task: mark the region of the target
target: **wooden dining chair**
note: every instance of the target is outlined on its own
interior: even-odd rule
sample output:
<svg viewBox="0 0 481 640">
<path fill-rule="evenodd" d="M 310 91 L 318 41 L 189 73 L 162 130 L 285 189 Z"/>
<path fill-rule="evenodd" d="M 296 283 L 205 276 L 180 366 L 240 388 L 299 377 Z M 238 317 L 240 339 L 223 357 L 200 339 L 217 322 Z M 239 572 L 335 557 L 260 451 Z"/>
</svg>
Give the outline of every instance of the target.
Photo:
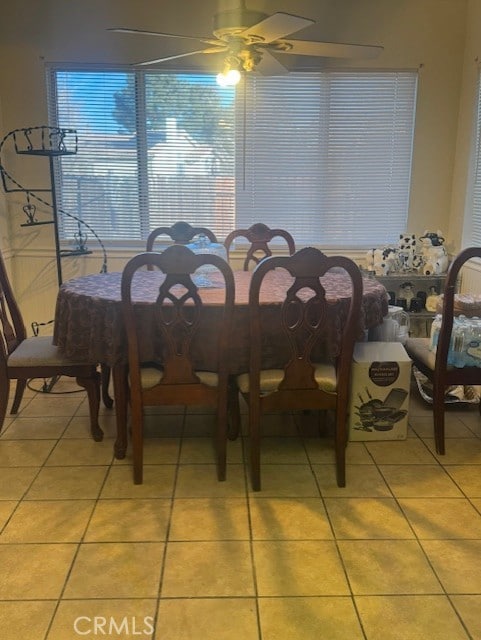
<svg viewBox="0 0 481 640">
<path fill-rule="evenodd" d="M 212 242 L 217 243 L 217 239 L 214 233 L 209 229 L 205 227 L 192 227 L 189 223 L 182 221 L 178 221 L 169 227 L 159 227 L 151 231 L 147 239 L 146 247 L 146 251 L 149 252 L 153 251 L 155 240 L 162 235 L 167 235 L 177 244 L 188 244 L 195 236 L 204 235 Z"/>
<path fill-rule="evenodd" d="M 250 371 L 237 377 L 238 388 L 248 404 L 248 413 L 252 486 L 256 492 L 261 488 L 260 465 L 261 414 L 271 410 L 335 410 L 335 451 L 338 486 L 345 487 L 345 449 L 347 442 L 347 411 L 353 348 L 359 332 L 362 295 L 362 277 L 359 269 L 351 259 L 339 256 L 328 257 L 316 248 L 307 247 L 290 256 L 270 257 L 261 262 L 253 272 L 249 294 L 250 334 Z M 276 369 L 263 369 L 261 345 L 266 344 L 268 327 L 263 326 L 260 293 L 264 280 L 273 269 L 285 269 L 292 277 L 292 281 L 286 284 L 285 298 L 280 309 L 283 338 L 289 354 L 283 367 Z M 351 281 L 351 297 L 333 304 L 327 302 L 321 279 L 332 268 L 343 268 Z M 339 352 L 334 359 L 318 356 L 316 348 L 326 335 L 329 312 L 336 314 L 339 320 Z"/>
<path fill-rule="evenodd" d="M 430 338 L 409 338 L 404 346 L 415 367 L 428 378 L 432 385 L 433 401 L 433 414 L 434 432 L 436 452 L 441 455 L 445 454 L 445 395 L 447 387 L 454 385 L 481 385 L 481 368 L 472 366 L 456 367 L 448 364 L 448 353 L 450 348 L 454 319 L 454 305 L 456 288 L 461 269 L 471 258 L 481 258 L 481 247 L 471 247 L 461 251 L 450 264 L 446 278 L 442 310 L 442 317 L 436 351 L 430 350 Z M 481 403 L 479 409 L 481 414 Z"/>
<path fill-rule="evenodd" d="M 153 252 L 156 239 L 160 236 L 165 235 L 169 236 L 176 244 L 187 244 L 194 238 L 199 235 L 204 235 L 212 242 L 217 243 L 217 239 L 214 233 L 209 229 L 205 227 L 192 227 L 189 223 L 182 221 L 178 221 L 169 227 L 158 227 L 151 231 L 147 239 L 146 246 L 146 252 Z M 110 368 L 106 365 L 102 365 L 101 370 L 101 382 L 102 398 L 106 407 L 111 408 L 113 404 L 112 400 L 109 395 L 109 389 L 111 373 Z M 147 268 L 150 270 L 154 267 L 148 266 Z"/>
<path fill-rule="evenodd" d="M 161 253 L 150 252 L 137 255 L 128 262 L 122 273 L 121 288 L 122 309 L 128 344 L 128 352 L 134 479 L 134 483 L 141 484 L 143 480 L 143 425 L 144 407 L 152 405 L 198 405 L 215 407 L 217 415 L 215 438 L 218 480 L 226 480 L 226 445 L 228 394 L 232 391 L 228 384 L 229 359 L 227 353 L 231 331 L 235 289 L 233 273 L 227 262 L 218 256 L 209 254 L 195 254 L 183 245 L 172 245 Z M 210 337 L 216 349 L 217 366 L 215 371 L 198 370 L 195 365 L 193 351 L 204 313 L 204 307 L 195 279 L 195 271 L 204 265 L 214 265 L 222 276 L 224 297 L 221 307 L 221 329 Z M 135 288 L 134 275 L 140 269 L 149 265 L 163 272 L 165 276 L 156 296 L 155 322 L 163 353 L 158 362 L 143 362 L 140 351 L 141 332 L 131 291 Z"/>
<path fill-rule="evenodd" d="M 229 256 L 230 248 L 233 242 L 238 238 L 245 238 L 250 244 L 245 257 L 243 267 L 245 271 L 249 270 L 250 266 L 255 266 L 264 258 L 272 256 L 272 251 L 269 244 L 274 238 L 279 237 L 285 240 L 290 256 L 296 251 L 295 242 L 292 236 L 288 231 L 281 229 L 271 229 L 263 223 L 256 223 L 247 229 L 237 229 L 228 234 L 224 242 L 228 257 Z"/>
<path fill-rule="evenodd" d="M 11 286 L 3 257 L 0 252 L 0 419 L 0 432 L 3 426 L 8 405 L 11 380 L 17 380 L 16 388 L 10 414 L 16 414 L 19 409 L 28 380 L 35 378 L 54 378 L 58 376 L 74 377 L 79 385 L 86 390 L 89 404 L 91 435 L 95 441 L 102 441 L 103 432 L 98 423 L 100 396 L 100 375 L 95 364 L 73 361 L 66 358 L 52 342 L 52 336 L 27 337 L 25 325 Z"/>
</svg>

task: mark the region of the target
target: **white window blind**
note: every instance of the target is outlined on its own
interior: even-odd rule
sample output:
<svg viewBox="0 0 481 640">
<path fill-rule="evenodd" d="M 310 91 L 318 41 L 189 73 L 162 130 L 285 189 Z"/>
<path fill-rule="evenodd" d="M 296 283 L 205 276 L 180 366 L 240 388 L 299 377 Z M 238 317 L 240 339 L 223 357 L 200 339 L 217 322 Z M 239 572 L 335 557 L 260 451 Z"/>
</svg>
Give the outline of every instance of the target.
<svg viewBox="0 0 481 640">
<path fill-rule="evenodd" d="M 298 242 L 305 244 L 313 242 L 334 247 L 378 246 L 397 240 L 399 233 L 405 232 L 408 210 L 417 77 L 413 72 L 327 72 L 315 74 L 290 73 L 288 77 L 254 78 L 247 86 L 244 132 L 238 129 L 238 147 L 243 153 L 236 158 L 237 164 L 245 163 L 245 187 L 238 195 L 237 219 L 248 225 L 258 219 L 287 226 Z"/>
<path fill-rule="evenodd" d="M 376 246 L 394 242 L 406 228 L 408 208 L 417 80 L 416 72 L 335 72 L 293 73 L 279 77 L 246 76 L 246 84 L 235 89 L 218 88 L 212 76 L 132 70 L 73 70 L 51 67 L 49 74 L 49 101 L 51 125 L 76 128 L 79 136 L 78 154 L 60 159 L 59 199 L 62 207 L 87 221 L 104 240 L 144 240 L 152 228 L 182 220 L 211 228 L 221 241 L 230 230 L 260 222 L 289 230 L 298 243 L 347 248 Z M 76 225 L 68 218 L 62 218 L 62 237 L 69 238 L 76 232 Z"/>
<path fill-rule="evenodd" d="M 467 227 L 471 226 L 470 236 L 465 246 L 481 246 L 481 72 L 478 78 L 478 100 L 477 107 L 476 134 L 475 165 L 472 192 L 472 205 L 471 224 Z"/>
<path fill-rule="evenodd" d="M 120 240 L 144 240 L 151 230 L 159 226 L 168 226 L 181 219 L 200 226 L 208 226 L 221 238 L 233 228 L 234 211 L 233 116 L 234 91 L 218 88 L 212 76 L 193 76 L 125 71 L 69 71 L 57 70 L 50 77 L 50 115 L 55 126 L 76 128 L 79 137 L 78 154 L 61 158 L 59 193 L 61 207 L 88 222 L 103 239 Z M 68 218 L 61 218 L 63 237 L 73 236 L 77 225 Z"/>
</svg>

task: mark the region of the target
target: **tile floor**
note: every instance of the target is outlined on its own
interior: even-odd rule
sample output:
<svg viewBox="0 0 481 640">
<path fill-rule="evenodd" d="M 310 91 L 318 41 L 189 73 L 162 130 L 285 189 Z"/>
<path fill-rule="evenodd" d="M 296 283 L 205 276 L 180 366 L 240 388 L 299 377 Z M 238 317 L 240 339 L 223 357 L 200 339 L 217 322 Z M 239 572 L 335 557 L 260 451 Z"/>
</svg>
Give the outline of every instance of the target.
<svg viewBox="0 0 481 640">
<path fill-rule="evenodd" d="M 228 480 L 223 484 L 216 481 L 210 437 L 212 415 L 180 409 L 147 416 L 144 485 L 133 486 L 130 459 L 113 460 L 113 412 L 102 409 L 101 423 L 107 435 L 102 444 L 89 440 L 86 400 L 82 393 L 28 394 L 16 419 L 8 417 L 0 441 L 0 622 L 2 640 L 67 640 L 84 637 L 151 638 L 158 640 L 460 640 L 481 638 L 481 422 L 476 406 L 447 412 L 447 455 L 441 458 L 434 453 L 430 409 L 413 393 L 411 397 L 408 440 L 348 444 L 347 488 L 336 488 L 331 438 L 317 436 L 317 415 L 266 415 L 263 448 L 263 491 L 253 495 L 243 466 L 245 442 L 229 442 Z M 72 391 L 72 382 L 62 378 L 53 391 Z"/>
</svg>

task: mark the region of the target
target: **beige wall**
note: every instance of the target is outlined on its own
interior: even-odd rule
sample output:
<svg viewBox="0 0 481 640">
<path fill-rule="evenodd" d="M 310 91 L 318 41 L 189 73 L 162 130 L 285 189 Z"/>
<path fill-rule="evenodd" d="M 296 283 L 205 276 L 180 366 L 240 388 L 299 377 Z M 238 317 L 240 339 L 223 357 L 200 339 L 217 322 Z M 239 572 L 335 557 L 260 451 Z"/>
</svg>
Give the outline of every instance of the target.
<svg viewBox="0 0 481 640">
<path fill-rule="evenodd" d="M 467 155 L 469 150 L 470 114 L 474 88 L 474 60 L 481 34 L 480 0 L 295 0 L 251 0 L 248 5 L 270 13 L 281 10 L 312 18 L 317 23 L 294 36 L 303 39 L 321 40 L 384 45 L 384 52 L 376 61 L 343 62 L 344 66 L 369 66 L 373 68 L 420 69 L 409 220 L 409 231 L 419 235 L 426 229 L 444 231 L 452 247 L 459 244 L 459 226 L 463 213 Z M 220 6 L 236 5 L 235 0 L 186 0 L 180 3 L 172 0 L 17 0 L 3 7 L 0 28 L 0 93 L 2 97 L 2 134 L 17 128 L 47 124 L 45 78 L 45 62 L 128 63 L 188 50 L 189 41 L 161 39 L 106 32 L 107 27 L 120 26 L 199 35 L 210 35 L 213 14 Z M 8 197 L 8 225 L 2 215 L 4 196 L 0 194 L 3 245 L 6 228 L 15 258 L 15 285 L 27 322 L 47 320 L 53 316 L 56 291 L 56 276 L 51 227 L 21 228 L 23 200 L 13 194 Z M 11 152 L 1 160 L 23 184 L 30 186 L 48 180 L 48 162 L 37 158 L 30 162 Z M 89 244 L 95 253 L 93 257 L 64 260 L 64 279 L 83 272 L 95 272 L 101 267 L 101 255 L 93 241 Z M 121 268 L 129 254 L 121 251 L 109 259 L 109 269 Z M 297 59 L 301 62 L 327 66 L 326 61 Z M 195 60 L 208 65 L 212 58 L 204 56 Z"/>
<path fill-rule="evenodd" d="M 449 236 L 456 250 L 470 245 L 470 230 L 469 226 L 470 208 L 470 202 L 466 197 L 473 176 L 472 172 L 474 167 L 473 154 L 475 147 L 475 107 L 477 95 L 479 70 L 481 63 L 481 0 L 469 0 L 468 5 L 466 40 L 464 62 L 462 73 L 462 87 L 459 104 L 458 132 L 452 188 L 452 200 L 450 214 Z"/>
</svg>

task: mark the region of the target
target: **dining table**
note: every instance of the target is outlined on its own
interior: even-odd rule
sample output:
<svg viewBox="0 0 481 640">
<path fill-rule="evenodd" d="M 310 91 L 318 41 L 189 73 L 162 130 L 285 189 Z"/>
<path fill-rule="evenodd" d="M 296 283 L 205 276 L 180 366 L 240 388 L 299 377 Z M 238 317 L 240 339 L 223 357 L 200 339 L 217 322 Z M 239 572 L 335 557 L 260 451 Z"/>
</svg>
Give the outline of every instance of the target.
<svg viewBox="0 0 481 640">
<path fill-rule="evenodd" d="M 59 289 L 56 304 L 53 341 L 68 358 L 89 362 L 96 362 L 111 368 L 112 374 L 117 427 L 117 436 L 114 446 L 115 458 L 125 458 L 127 445 L 128 379 L 128 352 L 121 305 L 121 271 L 86 275 L 64 282 Z M 262 360 L 264 368 L 280 367 L 286 360 L 288 349 L 283 333 L 280 309 L 285 296 L 286 285 L 293 279 L 285 269 L 277 269 L 268 274 L 260 293 L 261 319 L 266 337 L 262 344 Z M 224 295 L 221 274 L 214 272 L 195 277 L 204 309 L 192 354 L 196 370 L 217 371 L 216 337 L 222 318 Z M 132 289 L 132 296 L 139 325 L 141 360 L 146 362 L 161 361 L 162 355 L 161 337 L 155 327 L 155 303 L 164 275 L 159 271 L 140 270 L 135 274 Z M 321 277 L 329 309 L 325 323 L 324 337 L 318 346 L 318 357 L 334 358 L 339 349 L 342 326 L 347 314 L 351 292 L 350 278 L 341 270 Z M 235 299 L 232 336 L 228 352 L 229 372 L 232 376 L 249 371 L 249 288 L 252 271 L 234 271 Z M 363 297 L 358 329 L 358 340 L 363 340 L 366 331 L 380 324 L 387 313 L 389 298 L 384 286 L 372 277 L 363 277 Z"/>
</svg>

